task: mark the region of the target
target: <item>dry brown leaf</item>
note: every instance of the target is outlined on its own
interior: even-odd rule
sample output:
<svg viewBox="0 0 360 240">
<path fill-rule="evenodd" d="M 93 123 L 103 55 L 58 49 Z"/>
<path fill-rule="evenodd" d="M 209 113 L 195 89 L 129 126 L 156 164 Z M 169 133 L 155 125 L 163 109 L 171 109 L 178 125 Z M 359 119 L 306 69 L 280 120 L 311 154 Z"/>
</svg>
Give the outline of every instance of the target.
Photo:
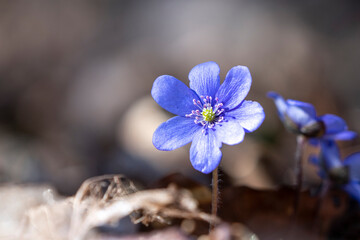
<svg viewBox="0 0 360 240">
<path fill-rule="evenodd" d="M 220 222 L 220 220 L 198 210 L 196 202 L 189 191 L 170 186 L 164 189 L 158 189 L 138 191 L 130 180 L 121 175 L 104 175 L 86 180 L 82 185 L 75 196 L 41 205 L 27 211 L 23 222 L 22 229 L 16 239 L 22 239 L 26 240 L 35 239 L 41 240 L 50 239 L 61 240 L 69 239 L 73 240 L 87 239 L 94 235 L 93 228 L 116 222 L 127 216 L 132 216 L 133 221 L 137 223 L 141 222 L 147 224 L 154 221 L 167 222 L 168 219 L 176 218 L 185 219 L 196 219 L 208 222 L 212 221 L 216 222 Z M 153 237 L 149 239 L 157 239 Z"/>
</svg>

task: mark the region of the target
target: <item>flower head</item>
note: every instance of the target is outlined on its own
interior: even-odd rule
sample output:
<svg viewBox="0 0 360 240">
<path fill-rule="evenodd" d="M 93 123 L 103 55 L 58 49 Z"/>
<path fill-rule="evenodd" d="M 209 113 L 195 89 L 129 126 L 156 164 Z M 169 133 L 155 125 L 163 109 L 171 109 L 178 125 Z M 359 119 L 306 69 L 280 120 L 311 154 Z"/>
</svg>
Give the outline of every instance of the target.
<svg viewBox="0 0 360 240">
<path fill-rule="evenodd" d="M 319 174 L 321 178 L 330 180 L 332 184 L 342 187 L 348 194 L 360 202 L 360 152 L 353 154 L 349 156 L 343 161 L 341 161 L 340 156 L 339 150 L 335 142 L 331 140 L 323 140 L 320 142 L 321 146 L 321 151 L 319 157 L 311 155 L 310 160 L 311 162 L 319 167 Z"/>
<path fill-rule="evenodd" d="M 345 121 L 341 118 L 332 114 L 327 114 L 317 117 L 315 108 L 312 104 L 290 99 L 286 100 L 281 96 L 274 92 L 269 92 L 268 96 L 273 99 L 278 111 L 279 117 L 289 131 L 299 135 L 303 135 L 311 139 L 310 143 L 317 144 L 319 139 L 348 140 L 355 138 L 357 135 L 355 132 L 346 130 L 348 129 Z"/>
<path fill-rule="evenodd" d="M 251 132 L 257 129 L 263 122 L 265 115 L 263 109 L 259 103 L 251 101 L 244 100 L 250 89 L 251 83 L 251 76 L 247 67 L 243 66 L 237 66 L 232 68 L 227 74 L 224 82 L 220 86 L 220 67 L 214 62 L 205 62 L 194 67 L 189 74 L 190 88 L 174 77 L 167 75 L 160 76 L 155 81 L 151 93 L 155 101 L 162 107 L 173 114 L 178 115 L 161 124 L 154 133 L 153 138 L 153 143 L 156 148 L 160 150 L 173 150 L 191 142 L 190 155 L 190 161 L 195 169 L 204 173 L 210 173 L 219 165 L 222 155 L 220 149 L 223 143 L 230 145 L 238 144 L 243 141 L 245 132 Z"/>
</svg>

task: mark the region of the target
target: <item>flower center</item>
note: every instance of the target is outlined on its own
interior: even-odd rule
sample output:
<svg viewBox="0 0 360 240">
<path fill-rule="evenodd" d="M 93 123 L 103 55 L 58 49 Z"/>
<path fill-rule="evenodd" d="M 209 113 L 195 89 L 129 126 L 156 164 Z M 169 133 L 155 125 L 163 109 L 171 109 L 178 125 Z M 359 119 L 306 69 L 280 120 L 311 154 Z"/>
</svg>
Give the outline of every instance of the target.
<svg viewBox="0 0 360 240">
<path fill-rule="evenodd" d="M 206 109 L 204 108 L 202 112 L 203 119 L 208 122 L 212 122 L 215 118 L 216 115 L 215 114 L 213 111 L 212 107 L 207 108 Z"/>
<path fill-rule="evenodd" d="M 222 108 L 223 104 L 218 102 L 218 100 L 216 97 L 214 102 L 211 96 L 207 96 L 205 97 L 201 96 L 201 101 L 199 100 L 193 99 L 194 106 L 195 105 L 198 109 L 194 110 L 189 114 L 184 115 L 187 117 L 194 118 L 194 123 L 203 125 L 204 129 L 204 130 L 208 128 L 213 128 L 216 124 L 221 123 L 224 119 L 223 112 L 224 114 L 225 109 Z"/>
</svg>

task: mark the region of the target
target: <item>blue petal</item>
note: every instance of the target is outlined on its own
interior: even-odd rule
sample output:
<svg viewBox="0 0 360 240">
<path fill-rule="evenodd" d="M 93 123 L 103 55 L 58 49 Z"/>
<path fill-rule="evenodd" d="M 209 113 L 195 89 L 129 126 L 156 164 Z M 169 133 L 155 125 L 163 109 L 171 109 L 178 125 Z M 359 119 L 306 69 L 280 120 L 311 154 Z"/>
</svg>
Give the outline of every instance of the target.
<svg viewBox="0 0 360 240">
<path fill-rule="evenodd" d="M 214 97 L 220 85 L 220 76 L 219 78 L 220 69 L 218 65 L 214 62 L 205 62 L 194 67 L 190 72 L 188 78 L 189 76 L 190 84 L 190 88 L 194 90 L 199 96 L 205 96 L 203 97 L 210 96 L 214 98 Z"/>
<path fill-rule="evenodd" d="M 351 155 L 344 160 L 344 165 L 348 166 L 349 167 L 349 171 L 350 179 L 356 181 L 360 181 L 360 152 L 358 152 Z"/>
<path fill-rule="evenodd" d="M 282 96 L 275 92 L 270 92 L 266 95 L 269 97 L 273 99 L 278 111 L 279 116 L 282 121 L 284 120 L 284 116 L 288 106 L 286 102 Z"/>
<path fill-rule="evenodd" d="M 308 159 L 310 163 L 314 164 L 318 168 L 317 173 L 318 174 L 320 178 L 325 179 L 326 177 L 326 173 L 323 168 L 323 164 L 321 158 L 313 154 L 311 154 Z"/>
<path fill-rule="evenodd" d="M 316 111 L 313 105 L 309 103 L 299 101 L 290 99 L 288 99 L 287 102 L 288 105 L 291 106 L 295 106 L 301 109 L 309 115 L 310 117 L 315 118 L 316 118 Z"/>
<path fill-rule="evenodd" d="M 352 131 L 342 131 L 342 132 L 335 134 L 326 134 L 324 137 L 324 138 L 329 139 L 339 140 L 342 141 L 351 140 L 357 137 L 357 133 Z"/>
<path fill-rule="evenodd" d="M 168 111 L 176 115 L 183 116 L 190 113 L 195 108 L 193 103 L 193 99 L 199 100 L 199 98 L 195 92 L 187 87 L 184 83 L 173 77 L 168 75 L 164 75 L 157 78 L 154 83 L 151 92 L 151 94 L 155 101 L 162 107 Z"/>
<path fill-rule="evenodd" d="M 194 136 L 192 144 L 190 150 L 190 160 L 192 164 L 195 169 L 204 173 L 210 173 L 219 165 L 222 155 L 220 150 L 221 146 L 221 142 L 216 139 L 215 132 L 210 129 L 208 131 L 203 133 L 202 131 L 197 132 Z"/>
<path fill-rule="evenodd" d="M 317 120 L 313 118 L 314 117 L 310 115 L 302 109 L 296 106 L 288 106 L 286 113 L 286 114 L 293 122 L 297 124 L 299 128 L 301 128 L 306 125 L 311 123 L 312 122 Z"/>
<path fill-rule="evenodd" d="M 239 122 L 241 126 L 249 132 L 251 132 L 257 129 L 262 123 L 265 117 L 265 115 L 264 111 L 262 107 L 258 102 L 252 101 L 248 101 L 244 100 L 238 108 L 236 108 L 231 111 L 226 113 L 226 118 L 232 118 Z"/>
<path fill-rule="evenodd" d="M 311 163 L 315 165 L 320 166 L 320 162 L 318 156 L 317 156 L 313 154 L 312 153 L 309 157 L 309 159 L 308 159 L 310 163 Z"/>
<path fill-rule="evenodd" d="M 360 204 L 360 186 L 358 182 L 351 182 L 347 184 L 343 187 L 346 192 L 352 197 L 358 201 Z"/>
<path fill-rule="evenodd" d="M 320 117 L 320 118 L 323 122 L 325 124 L 326 134 L 334 134 L 347 130 L 347 126 L 345 121 L 341 118 L 335 115 L 331 114 L 326 114 Z"/>
<path fill-rule="evenodd" d="M 309 138 L 308 141 L 308 143 L 315 147 L 317 147 L 318 146 L 320 142 L 318 138 Z"/>
<path fill-rule="evenodd" d="M 229 145 L 234 145 L 239 143 L 243 141 L 245 133 L 244 129 L 243 128 L 239 122 L 233 119 L 231 119 L 225 122 L 223 122 L 215 126 L 215 131 L 217 139 L 222 142 Z"/>
<path fill-rule="evenodd" d="M 224 104 L 224 108 L 231 110 L 238 106 L 244 99 L 248 93 L 250 89 L 252 80 L 251 77 L 250 72 L 248 68 L 244 66 L 236 66 L 231 69 L 227 74 L 225 80 L 219 89 L 216 95 L 220 102 Z"/>
<path fill-rule="evenodd" d="M 327 140 L 322 140 L 321 143 L 321 152 L 323 155 L 325 163 L 325 166 L 329 169 L 330 169 L 343 166 L 342 165 L 342 163 L 340 159 L 340 153 L 335 141 Z"/>
<path fill-rule="evenodd" d="M 275 92 L 269 92 L 267 96 L 273 99 L 278 110 L 279 116 L 282 121 L 284 121 L 286 116 L 290 119 L 296 124 L 299 129 L 304 126 L 312 122 L 312 121 L 316 121 L 316 112 L 314 108 L 311 104 L 304 102 L 293 100 L 290 99 L 285 101 L 283 97 Z"/>
<path fill-rule="evenodd" d="M 194 119 L 176 116 L 161 124 L 156 130 L 153 135 L 153 144 L 157 149 L 166 151 L 173 150 L 182 146 L 190 142 L 197 130 L 201 132 L 201 125 L 194 123 Z"/>
</svg>

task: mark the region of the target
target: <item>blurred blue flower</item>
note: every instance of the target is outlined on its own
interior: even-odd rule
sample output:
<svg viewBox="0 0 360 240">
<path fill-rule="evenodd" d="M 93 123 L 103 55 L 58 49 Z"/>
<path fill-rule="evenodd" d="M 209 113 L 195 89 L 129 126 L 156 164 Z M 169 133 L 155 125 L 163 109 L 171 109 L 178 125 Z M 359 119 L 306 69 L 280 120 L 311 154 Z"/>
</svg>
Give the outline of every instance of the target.
<svg viewBox="0 0 360 240">
<path fill-rule="evenodd" d="M 210 173 L 219 165 L 222 155 L 220 149 L 223 143 L 230 145 L 234 145 L 243 141 L 245 132 L 251 132 L 257 129 L 263 122 L 265 115 L 263 109 L 259 103 L 252 101 L 248 101 L 244 100 L 250 89 L 252 80 L 248 68 L 244 66 L 237 66 L 232 68 L 227 74 L 224 82 L 220 86 L 220 67 L 214 62 L 205 62 L 194 67 L 189 74 L 190 88 L 174 77 L 167 75 L 160 76 L 155 81 L 151 93 L 155 101 L 162 107 L 173 114 L 178 115 L 161 124 L 156 130 L 153 135 L 153 144 L 157 149 L 166 151 L 178 148 L 192 141 L 190 152 L 190 161 L 195 169 L 204 173 Z"/>
<path fill-rule="evenodd" d="M 343 161 L 341 161 L 340 156 L 339 150 L 335 142 L 331 140 L 320 140 L 321 151 L 319 156 L 310 155 L 310 161 L 319 167 L 318 173 L 321 178 L 330 180 L 331 183 L 337 186 L 341 186 L 347 193 L 359 202 L 360 202 L 360 152 L 355 153 L 349 156 Z"/>
<path fill-rule="evenodd" d="M 345 121 L 341 118 L 332 114 L 327 114 L 317 117 L 315 108 L 312 104 L 290 99 L 286 100 L 280 95 L 274 92 L 269 92 L 268 96 L 273 99 L 278 111 L 278 114 L 281 120 L 289 131 L 310 138 L 310 143 L 317 144 L 319 139 L 348 140 L 355 138 L 357 135 L 355 132 L 346 130 L 348 129 Z"/>
</svg>

